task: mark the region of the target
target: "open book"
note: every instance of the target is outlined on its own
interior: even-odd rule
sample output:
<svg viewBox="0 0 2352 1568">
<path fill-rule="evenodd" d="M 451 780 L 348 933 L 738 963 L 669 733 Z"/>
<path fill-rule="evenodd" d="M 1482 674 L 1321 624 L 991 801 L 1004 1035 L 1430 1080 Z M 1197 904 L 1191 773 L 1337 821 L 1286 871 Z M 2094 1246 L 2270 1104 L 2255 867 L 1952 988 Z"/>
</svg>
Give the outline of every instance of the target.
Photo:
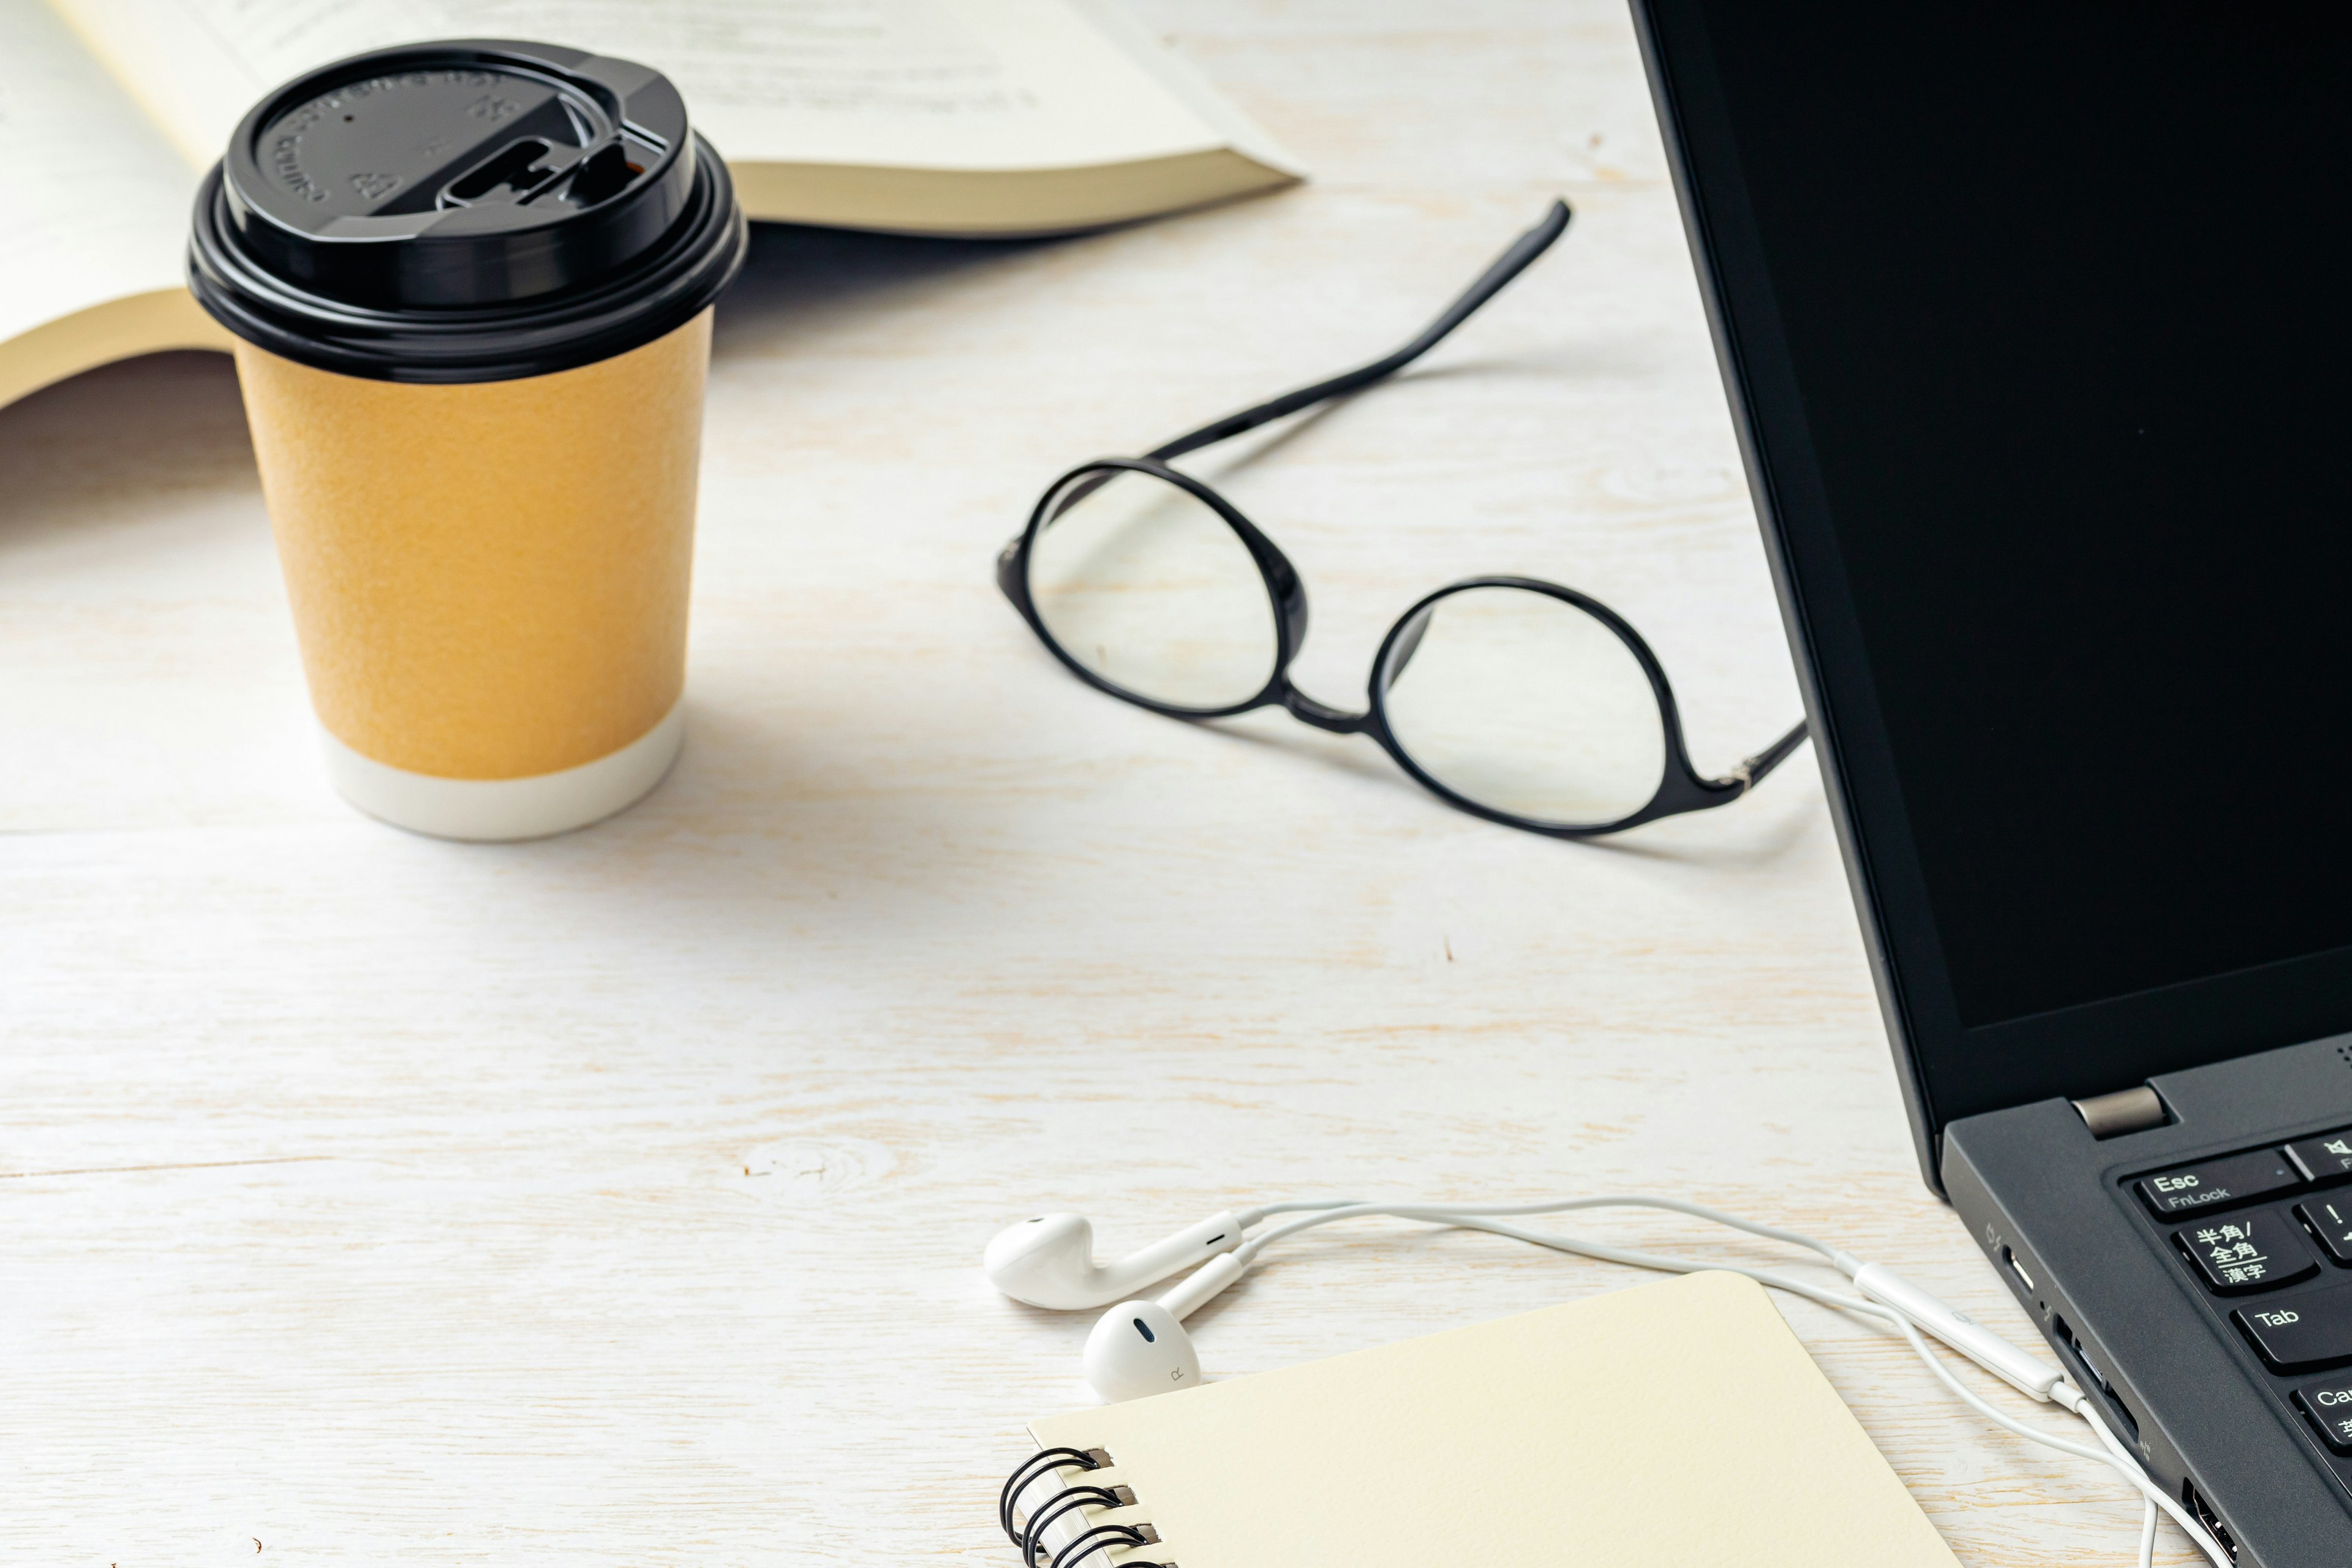
<svg viewBox="0 0 2352 1568">
<path fill-rule="evenodd" d="M 11 154 L 0 170 L 0 404 L 110 359 L 173 347 L 226 347 L 226 335 L 192 302 L 181 280 L 194 184 L 256 99 L 304 69 L 364 49 L 438 37 L 530 37 L 641 60 L 667 72 L 684 93 L 696 125 L 727 158 L 745 211 L 754 218 L 929 234 L 980 236 L 1066 232 L 1145 216 L 1286 184 L 1299 177 L 1288 156 L 1108 0 L 0 0 L 0 128 Z"/>
</svg>

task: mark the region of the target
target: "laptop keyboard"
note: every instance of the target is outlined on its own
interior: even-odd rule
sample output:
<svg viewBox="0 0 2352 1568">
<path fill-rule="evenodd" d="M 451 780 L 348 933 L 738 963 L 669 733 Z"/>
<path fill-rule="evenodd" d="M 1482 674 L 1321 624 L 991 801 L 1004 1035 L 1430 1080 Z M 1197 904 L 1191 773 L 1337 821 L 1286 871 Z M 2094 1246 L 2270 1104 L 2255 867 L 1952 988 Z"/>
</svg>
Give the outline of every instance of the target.
<svg viewBox="0 0 2352 1568">
<path fill-rule="evenodd" d="M 2163 1232 L 2173 1256 L 2273 1373 L 2273 1386 L 2336 1456 L 2352 1456 L 2352 1184 L 2337 1192 L 2324 1190 L 2352 1182 L 2352 1127 L 2289 1142 L 2215 1157 L 2130 1178 L 2126 1183 Z"/>
</svg>

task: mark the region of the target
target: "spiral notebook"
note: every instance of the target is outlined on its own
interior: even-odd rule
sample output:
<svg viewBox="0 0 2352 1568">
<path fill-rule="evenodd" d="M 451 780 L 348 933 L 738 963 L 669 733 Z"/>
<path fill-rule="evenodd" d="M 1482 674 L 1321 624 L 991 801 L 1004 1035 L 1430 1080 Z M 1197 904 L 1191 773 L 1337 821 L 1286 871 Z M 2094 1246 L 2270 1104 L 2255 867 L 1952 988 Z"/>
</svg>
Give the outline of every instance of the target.
<svg viewBox="0 0 2352 1568">
<path fill-rule="evenodd" d="M 1019 1490 L 1016 1517 L 1034 1518 L 1067 1488 L 1097 1487 L 1131 1505 L 1065 1508 L 1045 1531 L 1063 1568 L 1153 1563 L 1168 1568 L 1424 1568 L 1449 1562 L 1486 1568 L 1556 1568 L 1564 1563 L 1817 1568 L 1956 1568 L 1956 1560 L 1758 1285 L 1730 1273 L 1696 1274 L 1318 1363 L 1032 1422 L 1041 1474 Z M 1050 1449 L 1087 1457 L 1045 1468 Z"/>
</svg>

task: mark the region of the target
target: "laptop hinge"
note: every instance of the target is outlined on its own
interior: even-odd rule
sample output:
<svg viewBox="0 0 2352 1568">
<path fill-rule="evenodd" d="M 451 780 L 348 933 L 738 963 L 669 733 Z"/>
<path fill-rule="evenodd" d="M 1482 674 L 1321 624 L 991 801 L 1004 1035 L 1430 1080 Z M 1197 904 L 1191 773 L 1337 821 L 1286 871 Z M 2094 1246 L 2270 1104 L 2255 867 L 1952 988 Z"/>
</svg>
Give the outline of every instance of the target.
<svg viewBox="0 0 2352 1568">
<path fill-rule="evenodd" d="M 2165 1104 L 2153 1087 L 2143 1085 L 2113 1093 L 2071 1101 L 2095 1140 L 2103 1140 L 2165 1125 L 2170 1120 Z"/>
</svg>

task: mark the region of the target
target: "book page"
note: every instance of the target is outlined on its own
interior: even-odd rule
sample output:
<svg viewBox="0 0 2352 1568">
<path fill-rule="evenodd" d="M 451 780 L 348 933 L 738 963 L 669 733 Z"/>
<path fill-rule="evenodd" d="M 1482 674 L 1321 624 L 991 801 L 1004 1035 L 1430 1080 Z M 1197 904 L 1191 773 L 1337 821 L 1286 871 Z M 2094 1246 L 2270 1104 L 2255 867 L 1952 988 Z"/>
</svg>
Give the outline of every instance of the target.
<svg viewBox="0 0 2352 1568">
<path fill-rule="evenodd" d="M 1116 42 L 1067 0 L 51 0 L 198 167 L 216 159 L 240 117 L 265 90 L 307 68 L 362 49 L 440 37 L 536 38 L 644 61 L 667 73 L 684 93 L 694 122 L 731 163 L 826 163 L 945 170 L 1020 170 L 1116 163 L 1218 149 L 1227 139 L 1129 51 L 1158 47 L 1137 29 Z"/>
<path fill-rule="evenodd" d="M 0 165 L 0 342 L 93 306 L 137 294 L 180 289 L 194 179 L 126 95 L 40 0 L 0 0 L 0 131 L 9 155 Z"/>
</svg>

